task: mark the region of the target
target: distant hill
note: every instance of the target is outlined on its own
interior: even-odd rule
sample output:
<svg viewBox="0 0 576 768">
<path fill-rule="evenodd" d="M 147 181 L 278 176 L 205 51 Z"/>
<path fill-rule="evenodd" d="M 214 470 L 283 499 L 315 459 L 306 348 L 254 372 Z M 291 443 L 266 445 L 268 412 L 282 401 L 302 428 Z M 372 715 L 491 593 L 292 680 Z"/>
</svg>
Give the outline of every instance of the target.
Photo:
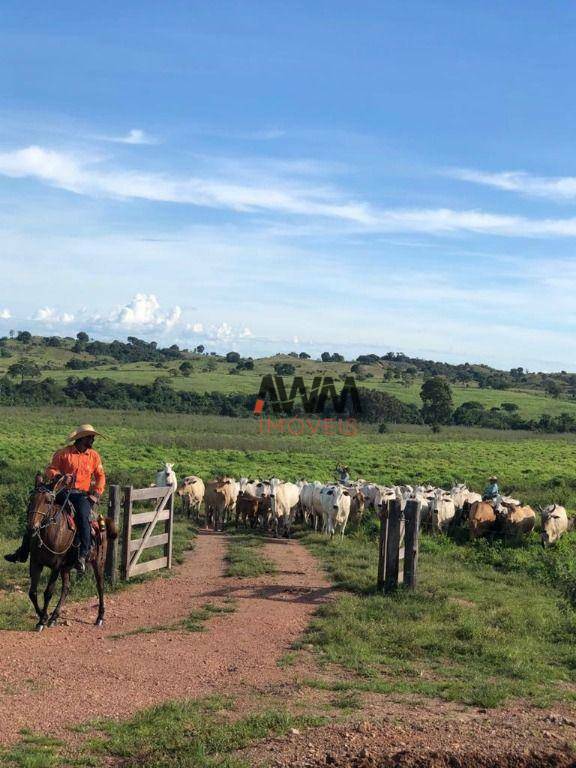
<svg viewBox="0 0 576 768">
<path fill-rule="evenodd" d="M 561 372 L 550 374 L 528 372 L 521 367 L 504 371 L 480 364 L 463 363 L 458 365 L 410 357 L 401 353 L 390 352 L 382 356 L 367 353 L 350 362 L 336 352 L 325 352 L 320 359 L 312 359 L 304 352 L 293 352 L 252 360 L 232 351 L 226 355 L 209 354 L 203 347 L 192 350 L 181 349 L 176 345 L 165 347 L 133 337 L 123 341 L 104 342 L 79 333 L 77 338 L 52 336 L 42 337 L 20 332 L 18 338 L 0 338 L 0 381 L 11 382 L 44 381 L 57 389 L 82 378 L 109 381 L 116 384 L 149 386 L 158 381 L 178 393 L 214 394 L 256 396 L 263 375 L 271 372 L 301 375 L 308 383 L 317 375 L 330 375 L 337 380 L 354 373 L 358 386 L 386 393 L 407 405 L 420 406 L 419 392 L 424 380 L 431 376 L 443 376 L 451 383 L 455 408 L 475 402 L 491 414 L 490 425 L 509 424 L 509 414 L 514 411 L 523 419 L 540 419 L 542 415 L 559 418 L 563 413 L 576 418 L 576 374 Z M 33 364 L 19 376 L 5 378 L 10 367 L 22 361 Z"/>
</svg>

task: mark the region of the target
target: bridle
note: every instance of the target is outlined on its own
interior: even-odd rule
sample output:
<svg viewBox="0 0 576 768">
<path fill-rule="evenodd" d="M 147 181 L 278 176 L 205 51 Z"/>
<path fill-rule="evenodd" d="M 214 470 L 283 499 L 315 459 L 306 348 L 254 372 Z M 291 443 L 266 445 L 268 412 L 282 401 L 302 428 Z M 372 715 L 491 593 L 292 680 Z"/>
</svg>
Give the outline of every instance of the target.
<svg viewBox="0 0 576 768">
<path fill-rule="evenodd" d="M 56 523 L 58 514 L 64 514 L 64 510 L 69 502 L 70 488 L 67 489 L 66 497 L 62 505 L 56 505 L 55 501 L 57 493 L 64 487 L 64 477 L 55 483 L 53 487 L 43 484 L 36 487 L 35 492 L 43 492 L 49 503 L 48 508 L 42 512 L 42 519 L 39 525 L 33 528 L 31 536 L 32 539 L 37 538 L 39 549 L 45 549 L 50 553 L 56 556 L 61 556 L 67 553 L 72 546 L 79 546 L 73 544 L 73 539 L 67 547 L 61 551 L 56 551 L 50 548 L 42 538 L 41 531 Z"/>
</svg>

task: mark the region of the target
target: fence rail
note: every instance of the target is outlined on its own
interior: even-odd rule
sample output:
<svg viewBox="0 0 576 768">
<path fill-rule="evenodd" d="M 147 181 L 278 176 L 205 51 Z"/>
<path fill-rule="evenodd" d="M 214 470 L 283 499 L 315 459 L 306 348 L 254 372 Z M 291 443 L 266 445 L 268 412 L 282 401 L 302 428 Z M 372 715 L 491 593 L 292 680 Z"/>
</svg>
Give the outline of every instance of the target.
<svg viewBox="0 0 576 768">
<path fill-rule="evenodd" d="M 114 485 L 109 488 L 108 514 L 120 529 L 121 510 L 123 511 L 122 532 L 121 538 L 112 543 L 109 548 L 106 566 L 106 576 L 114 585 L 119 577 L 126 579 L 158 569 L 172 567 L 172 555 L 174 508 L 174 495 L 172 486 L 157 486 L 139 489 L 130 486 L 122 487 Z M 163 546 L 163 556 L 142 562 L 141 559 L 146 550 Z M 134 504 L 143 501 L 155 502 L 154 509 L 141 512 L 135 511 Z M 145 526 L 138 536 L 134 537 L 134 529 L 139 526 Z M 157 530 L 156 525 L 163 522 L 163 529 Z"/>
</svg>

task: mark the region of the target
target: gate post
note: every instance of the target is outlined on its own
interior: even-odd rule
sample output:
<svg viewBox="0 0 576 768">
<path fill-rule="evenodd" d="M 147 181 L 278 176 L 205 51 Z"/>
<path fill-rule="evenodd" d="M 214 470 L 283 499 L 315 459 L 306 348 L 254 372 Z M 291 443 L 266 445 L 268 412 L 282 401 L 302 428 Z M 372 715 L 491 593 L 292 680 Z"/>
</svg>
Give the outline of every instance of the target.
<svg viewBox="0 0 576 768">
<path fill-rule="evenodd" d="M 400 499 L 393 499 L 388 502 L 388 524 L 386 554 L 386 563 L 384 581 L 384 592 L 390 592 L 398 586 L 399 564 L 402 512 Z"/>
<path fill-rule="evenodd" d="M 377 586 L 378 591 L 382 591 L 384 587 L 384 580 L 386 568 L 386 559 L 388 532 L 388 524 L 389 520 L 387 504 L 382 509 L 382 506 L 379 513 L 380 523 L 380 530 L 378 552 L 378 563 Z"/>
<path fill-rule="evenodd" d="M 132 486 L 127 486 L 123 488 L 123 511 L 124 515 L 123 520 L 123 541 L 122 564 L 122 578 L 127 580 L 130 560 L 130 544 L 132 516 Z"/>
<path fill-rule="evenodd" d="M 174 489 L 172 489 L 169 507 L 169 515 L 165 525 L 165 531 L 168 535 L 168 540 L 165 546 L 165 555 L 167 559 L 167 568 L 172 569 L 172 557 L 173 537 L 174 515 L 174 506 L 175 496 Z"/>
<path fill-rule="evenodd" d="M 410 500 L 406 502 L 405 513 L 405 548 L 404 571 L 404 583 L 407 589 L 414 589 L 417 582 L 417 569 L 419 549 L 419 533 L 420 525 L 421 503 L 416 500 Z"/>
<path fill-rule="evenodd" d="M 105 576 L 108 581 L 113 587 L 116 585 L 118 577 L 118 563 L 119 541 L 118 536 L 114 541 L 108 539 L 107 548 L 107 555 L 105 567 Z M 108 517 L 112 519 L 119 533 L 120 523 L 120 487 L 117 485 L 111 485 L 109 489 L 108 508 L 107 513 Z"/>
</svg>

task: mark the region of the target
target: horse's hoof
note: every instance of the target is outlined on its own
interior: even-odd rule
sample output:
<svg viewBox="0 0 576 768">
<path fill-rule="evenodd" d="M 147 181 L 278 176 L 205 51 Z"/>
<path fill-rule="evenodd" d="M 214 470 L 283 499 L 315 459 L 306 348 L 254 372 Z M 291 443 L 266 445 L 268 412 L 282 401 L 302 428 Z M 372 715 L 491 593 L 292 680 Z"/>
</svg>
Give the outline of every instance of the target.
<svg viewBox="0 0 576 768">
<path fill-rule="evenodd" d="M 102 618 L 97 618 L 95 622 L 95 626 L 100 627 L 102 627 L 104 624 L 104 619 Z"/>
<path fill-rule="evenodd" d="M 36 626 L 36 631 L 38 632 L 42 632 L 45 628 L 46 625 L 41 623 L 38 623 Z"/>
</svg>

